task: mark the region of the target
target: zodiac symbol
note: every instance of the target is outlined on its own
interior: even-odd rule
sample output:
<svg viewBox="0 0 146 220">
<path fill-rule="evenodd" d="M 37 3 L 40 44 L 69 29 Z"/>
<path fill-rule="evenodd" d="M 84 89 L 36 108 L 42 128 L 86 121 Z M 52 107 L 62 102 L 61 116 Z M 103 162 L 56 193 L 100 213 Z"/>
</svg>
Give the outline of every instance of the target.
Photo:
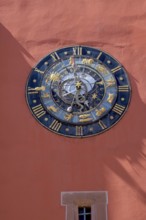
<svg viewBox="0 0 146 220">
<path fill-rule="evenodd" d="M 107 80 L 106 83 L 106 87 L 109 87 L 115 85 L 115 80 L 111 78 L 112 79 Z"/>
<path fill-rule="evenodd" d="M 97 110 L 96 109 L 96 114 L 97 116 L 101 116 L 106 110 L 103 106 L 101 109 Z"/>
<path fill-rule="evenodd" d="M 90 118 L 90 114 L 82 114 L 84 115 L 79 115 L 79 122 L 87 122 L 92 120 L 92 118 Z"/>
<path fill-rule="evenodd" d="M 49 77 L 51 81 L 56 82 L 54 81 L 59 81 L 60 79 L 60 74 L 55 72 L 54 72 L 52 73 L 51 73 L 50 77 Z"/>
<path fill-rule="evenodd" d="M 107 101 L 110 103 L 112 103 L 114 99 L 114 94 L 109 93 L 108 96 Z"/>
<path fill-rule="evenodd" d="M 57 112 L 59 110 L 53 106 L 49 106 L 48 108 L 47 106 L 47 109 L 53 111 L 53 112 Z"/>
<path fill-rule="evenodd" d="M 93 64 L 94 60 L 92 59 L 86 59 L 86 58 L 82 60 L 82 63 L 85 64 L 89 65 Z"/>
<path fill-rule="evenodd" d="M 108 72 L 106 68 L 102 65 L 99 64 L 97 67 L 97 70 L 102 73 L 104 74 L 108 74 Z"/>
<path fill-rule="evenodd" d="M 72 114 L 66 114 L 65 117 L 65 118 L 68 122 L 73 116 Z"/>
</svg>

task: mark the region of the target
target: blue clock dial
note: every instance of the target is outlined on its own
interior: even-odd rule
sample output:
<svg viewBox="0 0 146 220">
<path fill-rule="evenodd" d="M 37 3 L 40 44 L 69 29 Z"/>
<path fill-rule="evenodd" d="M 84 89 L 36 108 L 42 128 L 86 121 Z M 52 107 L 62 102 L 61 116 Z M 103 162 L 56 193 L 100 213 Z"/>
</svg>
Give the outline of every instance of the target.
<svg viewBox="0 0 146 220">
<path fill-rule="evenodd" d="M 69 47 L 60 49 L 48 55 L 39 62 L 29 75 L 26 88 L 26 96 L 29 107 L 35 118 L 46 128 L 59 134 L 72 137 L 86 137 L 101 133 L 113 126 L 122 117 L 126 110 L 129 103 L 131 90 L 128 78 L 125 70 L 119 62 L 106 53 L 94 48 L 83 46 L 77 46 L 73 47 Z"/>
</svg>

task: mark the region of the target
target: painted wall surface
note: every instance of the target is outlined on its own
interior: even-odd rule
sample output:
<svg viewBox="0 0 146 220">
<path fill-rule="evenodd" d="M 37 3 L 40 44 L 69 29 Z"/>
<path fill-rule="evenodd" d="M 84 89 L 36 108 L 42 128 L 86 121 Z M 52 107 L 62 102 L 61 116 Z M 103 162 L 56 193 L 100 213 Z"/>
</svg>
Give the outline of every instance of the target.
<svg viewBox="0 0 146 220">
<path fill-rule="evenodd" d="M 146 0 L 111 0 L 76 0 L 72 1 L 68 0 L 0 0 L 0 18 L 1 22 L 0 31 L 0 105 L 0 179 L 0 220 L 65 220 L 65 208 L 60 203 L 62 191 L 94 191 L 107 190 L 109 195 L 108 216 L 109 220 L 146 220 L 146 214 L 146 24 Z M 32 67 L 44 56 L 56 48 L 76 44 L 84 44 L 102 49 L 111 54 L 121 62 L 128 71 L 132 86 L 132 99 L 127 113 L 117 125 L 103 134 L 85 139 L 72 139 L 56 135 L 42 127 L 32 116 L 26 104 L 25 97 L 25 86 L 28 75 Z"/>
</svg>

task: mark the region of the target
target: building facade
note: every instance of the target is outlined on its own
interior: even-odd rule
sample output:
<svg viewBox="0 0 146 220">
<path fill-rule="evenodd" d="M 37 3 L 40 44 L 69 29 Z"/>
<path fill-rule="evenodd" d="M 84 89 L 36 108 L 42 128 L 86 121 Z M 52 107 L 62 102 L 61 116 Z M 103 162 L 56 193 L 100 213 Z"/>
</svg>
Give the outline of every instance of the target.
<svg viewBox="0 0 146 220">
<path fill-rule="evenodd" d="M 6 0 L 0 2 L 0 8 L 1 28 L 0 32 L 1 50 L 1 87 L 1 113 L 0 158 L 1 166 L 0 187 L 1 191 L 0 204 L 0 220 L 43 220 L 52 219 L 69 220 L 84 219 L 101 220 L 130 220 L 135 219 L 142 220 L 146 219 L 145 207 L 146 197 L 146 120 L 145 114 L 146 110 L 146 91 L 145 87 L 146 73 L 146 64 L 145 60 L 146 54 L 146 30 L 145 26 L 146 18 L 146 4 L 144 0 L 139 1 L 123 0 L 113 1 L 76 1 L 59 0 L 51 1 L 44 0 L 40 1 L 17 0 L 11 1 Z M 96 47 L 111 54 L 122 63 L 128 73 L 132 90 L 132 95 L 128 110 L 124 116 L 114 127 L 99 135 L 82 139 L 61 136 L 47 130 L 36 121 L 28 109 L 25 96 L 25 87 L 31 69 L 45 56 L 58 48 L 76 44 Z M 84 217 L 78 217 L 83 213 Z"/>
</svg>

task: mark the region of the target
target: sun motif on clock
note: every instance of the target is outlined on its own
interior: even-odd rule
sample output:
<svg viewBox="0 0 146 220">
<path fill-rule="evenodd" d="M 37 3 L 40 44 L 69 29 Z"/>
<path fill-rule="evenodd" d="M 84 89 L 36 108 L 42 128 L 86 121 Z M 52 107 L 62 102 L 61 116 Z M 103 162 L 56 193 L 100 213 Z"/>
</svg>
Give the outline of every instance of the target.
<svg viewBox="0 0 146 220">
<path fill-rule="evenodd" d="M 40 123 L 42 125 L 49 130 L 59 134 L 71 137 L 86 137 L 102 133 L 117 123 L 124 114 L 129 104 L 131 91 L 130 84 L 125 70 L 121 64 L 118 61 L 108 54 L 98 49 L 86 46 L 71 46 L 56 50 L 45 57 L 35 66 L 29 76 L 26 87 L 26 97 L 28 105 L 33 115 Z"/>
</svg>

